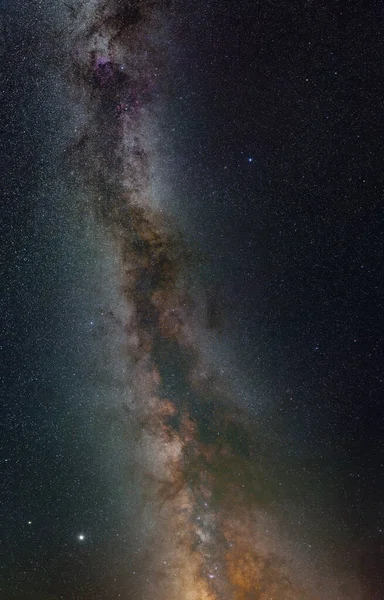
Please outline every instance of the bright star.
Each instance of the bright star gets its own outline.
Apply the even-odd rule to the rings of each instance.
[[[80,541],[84,541],[85,539],[85,535],[81,533],[79,535],[78,533],[77,539]]]
[[[248,161],[249,163],[253,162],[254,159],[252,157],[248,157]]]

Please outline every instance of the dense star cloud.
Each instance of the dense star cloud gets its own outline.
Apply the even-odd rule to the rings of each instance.
[[[4,562],[1,590],[5,599],[54,598],[161,600],[360,600],[380,598],[382,556],[379,472],[380,424],[371,428],[371,440],[357,443],[353,412],[366,437],[370,426],[362,419],[364,391],[369,393],[368,414],[376,414],[380,378],[372,330],[378,296],[375,280],[378,245],[370,219],[376,210],[375,181],[371,183],[372,204],[360,181],[349,207],[347,181],[356,158],[348,143],[351,126],[359,139],[354,100],[344,98],[349,89],[357,94],[361,80],[357,66],[353,76],[346,49],[360,13],[349,8],[303,5],[240,2],[236,9],[217,3],[90,0],[40,7],[32,23],[33,72],[20,66],[25,57],[26,16],[4,5],[4,41],[16,47],[7,69],[8,101],[8,196],[27,199],[21,209],[10,202],[5,214],[14,227],[5,230],[11,243],[5,305],[8,350],[5,373],[7,435],[4,440],[6,542],[10,559]],[[357,150],[366,169],[375,172],[377,145],[373,139],[366,155],[366,137]],[[31,107],[17,115],[15,96],[32,97]],[[350,373],[361,370],[363,382],[351,389]],[[338,85],[329,82],[328,68],[333,77],[350,69]],[[369,362],[353,348],[369,345]],[[13,148],[14,137],[20,146],[27,130],[29,140],[23,150]],[[367,285],[373,321],[365,315]],[[35,169],[20,174],[35,153]],[[374,86],[369,99],[374,114],[376,98]],[[373,6],[365,26],[369,28],[376,13]],[[358,450],[361,463],[350,467]],[[361,473],[370,466],[370,480]]]

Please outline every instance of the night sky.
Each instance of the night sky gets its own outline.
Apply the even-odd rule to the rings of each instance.
[[[1,525],[0,598],[6,600],[380,600],[384,598],[384,477],[382,225],[383,172],[384,6],[379,0],[333,1],[72,0],[68,2],[0,0],[2,217],[1,324]]]

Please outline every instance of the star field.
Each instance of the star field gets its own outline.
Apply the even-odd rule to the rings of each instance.
[[[0,567],[0,596],[6,600],[190,600],[311,599],[380,600],[383,596],[384,465],[381,256],[382,143],[383,11],[379,2],[273,2],[241,0],[237,4],[112,0],[28,5],[0,2],[0,39],[3,56],[2,165],[4,196],[1,230],[3,243],[2,298],[2,435],[0,447],[4,560]]]

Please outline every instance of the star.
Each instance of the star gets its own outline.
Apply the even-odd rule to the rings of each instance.
[[[81,542],[85,540],[85,535],[83,533],[79,533],[81,534],[78,534],[77,539]]]

